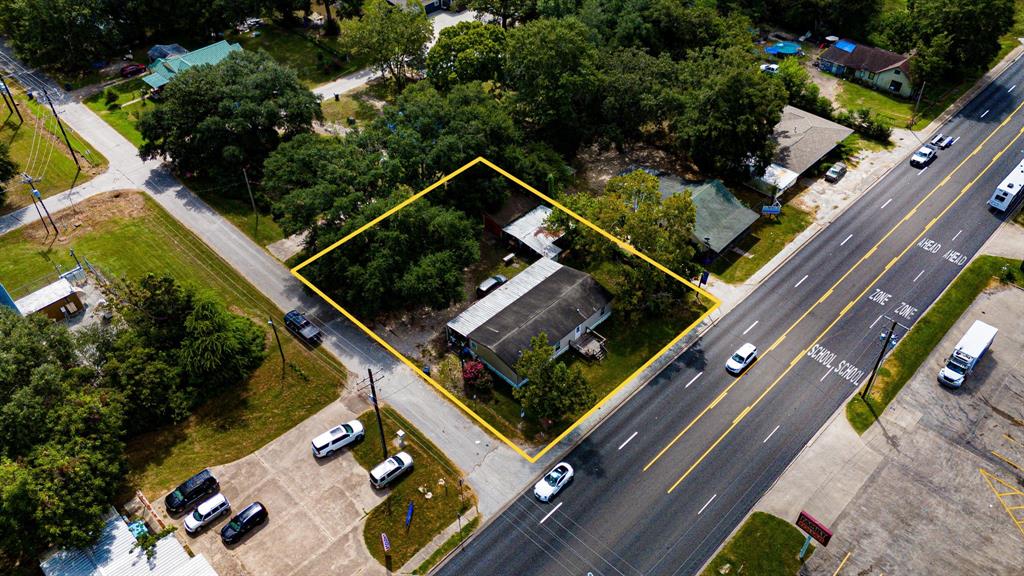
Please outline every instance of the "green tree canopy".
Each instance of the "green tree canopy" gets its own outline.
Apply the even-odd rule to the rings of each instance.
[[[32,65],[52,67],[66,71],[77,71],[86,69],[94,62],[101,59],[117,46],[119,39],[119,29],[116,24],[114,14],[105,0],[0,0],[0,31],[7,35],[18,54]]]
[[[18,172],[18,166],[10,157],[8,144],[0,141],[0,206],[4,205],[6,198],[7,184]]]
[[[590,120],[597,116],[598,100],[596,96],[600,82],[597,63],[599,58],[597,47],[590,41],[588,28],[578,19],[572,17],[561,19],[544,19],[533,21],[508,31],[508,48],[505,67],[508,85],[514,92],[514,111],[521,122],[535,130],[548,142],[559,148],[575,149],[577,143],[589,133]]]
[[[362,16],[356,19],[347,19],[341,23],[340,43],[357,58],[366,58],[384,77],[394,79],[400,87],[404,85],[409,71],[420,68],[424,61],[427,42],[432,38],[433,30],[422,9],[405,9],[393,6],[385,0],[369,0],[363,7]]]
[[[536,10],[536,0],[466,0],[466,6],[479,13],[479,17],[484,18],[495,17],[503,29],[508,29],[523,21]]]
[[[260,170],[264,160],[281,142],[309,130],[313,120],[323,117],[316,97],[303,86],[293,71],[274,62],[265,52],[234,52],[218,65],[192,68],[178,75],[164,87],[164,102],[140,120],[138,127],[145,141],[139,153],[143,158],[166,157],[180,171],[236,181],[242,168],[251,168],[250,175]]]
[[[461,22],[454,26],[441,30],[438,40],[430,50],[426,61],[427,75],[431,82],[440,89],[446,90],[457,84],[466,83],[473,81],[497,81],[502,73],[506,46],[505,32],[503,28],[474,21],[472,22]]]
[[[555,348],[549,344],[547,335],[542,333],[531,338],[530,348],[523,351],[520,358],[515,365],[515,370],[519,375],[528,379],[524,385],[513,390],[513,395],[527,413],[546,421],[570,418],[593,406],[597,400],[595,393],[583,375],[579,365],[568,366],[562,362],[553,358]]]

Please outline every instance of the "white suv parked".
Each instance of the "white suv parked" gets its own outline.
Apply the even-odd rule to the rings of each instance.
[[[188,515],[184,521],[184,527],[189,534],[194,534],[220,516],[226,513],[230,510],[230,505],[224,494],[218,493],[201,503],[192,514]]]
[[[362,439],[365,433],[363,426],[357,419],[335,427],[319,435],[312,440],[312,452],[315,457],[320,458],[330,455],[337,450]]]
[[[385,487],[407,471],[411,471],[413,467],[413,459],[408,453],[403,451],[396,454],[373,468],[369,473],[371,485],[375,488],[380,489]]]

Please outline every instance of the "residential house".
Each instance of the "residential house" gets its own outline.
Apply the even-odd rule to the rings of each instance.
[[[819,56],[819,69],[840,76],[851,76],[882,91],[908,98],[913,94],[913,86],[910,74],[909,56],[899,54],[875,47],[855,43],[849,40],[839,40]]]
[[[777,144],[776,152],[772,162],[763,175],[748,182],[751,187],[774,198],[783,193],[794,184],[803,173],[827,154],[854,131],[851,129],[826,119],[791,106],[785,106],[780,120],[773,129],[773,138]]]
[[[659,188],[663,199],[689,190],[694,205],[696,214],[693,238],[700,245],[717,254],[721,254],[749,230],[750,226],[757,220],[758,214],[743,205],[727,187],[720,180],[712,180],[701,182],[688,182],[675,175],[659,173]]]
[[[547,225],[547,221],[552,213],[552,209],[544,205],[539,205],[502,229],[504,237],[509,240],[519,249],[526,249],[539,256],[557,260],[562,248],[556,244],[563,236],[563,232],[550,229]]]
[[[448,339],[452,346],[479,359],[500,377],[515,387],[522,386],[527,380],[515,372],[514,367],[524,350],[530,349],[530,339],[544,332],[555,350],[554,358],[573,348],[583,351],[596,347],[603,353],[603,339],[594,332],[595,327],[611,316],[611,294],[588,274],[565,266],[548,258],[541,258],[493,292],[477,302],[448,323],[446,329]]]
[[[226,39],[197,50],[180,54],[173,54],[165,58],[160,58],[148,66],[151,73],[142,79],[155,90],[161,88],[178,74],[190,68],[207,64],[214,65],[222,61],[232,52],[243,50],[240,45],[229,43]]]

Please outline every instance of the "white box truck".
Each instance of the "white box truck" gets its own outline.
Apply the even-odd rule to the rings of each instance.
[[[947,365],[939,372],[939,381],[943,384],[957,389],[962,385],[966,375],[972,372],[977,363],[989,348],[997,334],[997,329],[979,320],[974,322],[972,326],[960,340],[947,360]]]
[[[988,203],[993,208],[1000,211],[1006,211],[1013,203],[1021,188],[1024,184],[1024,161],[1021,161],[1014,169],[1000,184],[997,189],[992,195]]]

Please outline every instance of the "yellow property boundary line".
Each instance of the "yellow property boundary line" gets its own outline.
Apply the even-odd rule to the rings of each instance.
[[[395,206],[371,221],[301,263],[291,270],[292,274],[393,355],[469,415],[492,434],[503,441],[530,463],[536,462],[614,396],[628,383],[632,381],[703,321],[720,306],[720,301],[707,291],[640,252],[624,241],[617,238],[483,157],[478,157]],[[531,456],[505,436],[456,397],[347,310],[337,303],[299,272],[303,268],[434,190],[477,164],[483,164],[609,240],[628,253],[645,261],[676,280],[709,299],[711,306],[696,320],[676,336],[660,350],[619,384],[590,409],[540,451]]]

